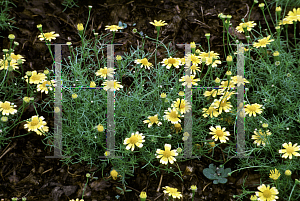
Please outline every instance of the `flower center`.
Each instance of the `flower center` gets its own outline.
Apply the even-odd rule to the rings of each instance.
[[[169,150],[165,150],[163,155],[168,158],[169,157],[171,156],[171,151]]]
[[[288,147],[286,149],[288,154],[289,153],[293,153],[294,152],[294,148],[292,147]]]
[[[107,85],[109,88],[114,88],[115,86],[115,85],[114,81],[109,81],[108,80]]]
[[[103,74],[107,74],[107,69],[103,69],[102,72]]]
[[[135,136],[131,136],[130,139],[130,143],[133,144],[137,143],[138,142],[138,138]]]
[[[185,104],[182,102],[180,105],[180,109],[184,109],[185,108]]]
[[[178,191],[176,189],[172,188],[170,188],[169,191],[171,194],[174,194]]]
[[[148,62],[147,58],[145,58],[141,60],[141,62],[143,65],[147,65],[148,63]]]
[[[189,77],[186,77],[185,81],[188,83],[191,83],[192,81],[193,80]]]
[[[265,190],[263,193],[264,197],[266,198],[270,198],[271,197],[271,193],[270,190]]]
[[[33,80],[39,80],[40,79],[39,75],[32,75],[31,78]]]
[[[222,137],[223,135],[223,131],[221,130],[217,130],[216,133],[217,136]]]
[[[37,117],[34,117],[31,122],[31,126],[35,126],[38,125],[39,121]]]
[[[45,38],[48,39],[52,36],[52,33],[44,33]]]
[[[155,116],[153,116],[149,118],[152,124],[153,123],[154,123],[159,119]]]
[[[2,107],[4,110],[9,110],[10,108],[10,103],[4,103],[3,102]]]
[[[168,61],[169,64],[175,64],[176,60],[173,58],[169,58]]]
[[[173,118],[177,118],[178,115],[177,115],[176,111],[172,111],[171,113],[170,111],[170,117]]]
[[[248,109],[252,111],[256,111],[256,107],[254,106],[250,106]]]

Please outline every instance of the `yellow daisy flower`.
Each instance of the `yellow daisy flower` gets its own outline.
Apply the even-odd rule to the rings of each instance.
[[[156,153],[160,155],[155,156],[157,157],[155,158],[161,158],[160,161],[160,163],[167,165],[168,164],[168,160],[172,165],[176,160],[174,156],[177,156],[178,154],[176,149],[171,151],[171,145],[169,144],[165,144],[164,146],[165,150],[157,149]]]
[[[152,68],[153,64],[149,62],[148,62],[147,58],[142,58],[144,59],[139,59],[135,60],[135,63],[139,64],[143,64],[140,66],[143,67],[144,65],[144,67],[149,69],[149,71],[151,66]]]
[[[131,151],[133,151],[135,147],[136,146],[140,148],[143,147],[142,141],[143,142],[145,142],[145,140],[142,140],[146,137],[141,134],[143,133],[139,134],[139,131],[135,132],[137,133],[132,133],[130,138],[127,138],[125,139],[123,144],[125,145],[128,144],[126,147],[126,148],[128,151],[131,147]]]
[[[37,91],[41,91],[41,93],[44,92],[47,94],[48,94],[48,87],[51,91],[53,90],[52,85],[55,87],[55,80],[51,80],[53,81],[43,81],[42,84],[38,84],[37,87]]]
[[[119,30],[120,29],[125,29],[122,27],[117,26],[119,25],[112,25],[110,26],[106,25],[105,28],[106,26],[105,30],[108,30],[109,28],[109,30],[114,32]]]
[[[254,26],[258,24],[254,23],[254,21],[250,21],[245,23],[240,23],[239,26],[236,27],[236,30],[240,33],[244,33],[243,25],[247,27],[247,31],[251,31]]]
[[[176,69],[177,67],[178,69],[181,64],[181,59],[177,58],[173,58],[171,57],[167,59],[163,59],[162,63],[161,61],[162,65],[162,66],[166,66],[167,69],[170,69],[173,65]]]
[[[2,110],[2,115],[6,115],[13,114],[17,113],[17,110],[13,108],[16,107],[18,106],[12,104],[12,106],[10,102],[6,101],[3,103],[1,100],[0,102],[0,113]]]
[[[189,60],[193,63],[191,64],[194,65],[199,66],[197,65],[202,63],[202,60],[200,56],[201,55],[197,56],[194,54],[190,54],[188,55],[186,60],[190,59]]]
[[[164,190],[165,195],[166,194],[169,194],[170,197],[171,195],[173,199],[176,198],[181,198],[182,196],[180,192],[177,192],[179,191],[175,188],[172,188],[168,186],[162,188],[167,190]]]
[[[13,60],[16,64],[17,62],[17,60],[20,59],[22,60],[22,65],[26,60],[22,58],[25,58],[21,55],[20,54],[16,55],[13,53],[9,54],[11,55],[6,54],[7,57],[11,56],[10,57],[12,58],[12,62]],[[5,59],[5,57],[3,54],[3,59]]]
[[[46,37],[46,41],[47,40],[51,42],[52,39],[56,39],[56,37],[59,37],[59,34],[55,34],[54,35],[55,31],[51,31],[53,32],[44,33],[44,37],[42,32],[39,36],[38,36],[41,41],[43,41]]]
[[[300,21],[300,8],[293,8],[293,11],[289,11],[288,16],[286,18],[291,21]]]
[[[206,97],[211,97],[209,96],[216,97],[216,95],[221,95],[222,93],[225,89],[220,89],[216,90],[218,89],[214,89],[211,91],[205,91],[203,95]]]
[[[30,77],[29,82],[31,84],[36,84],[43,83],[47,78],[45,74],[43,73],[37,73],[36,69],[35,71],[30,72],[32,73]],[[26,75],[23,77],[27,79],[25,79],[27,84],[28,80],[28,76]]]
[[[173,124],[175,124],[179,122],[181,122],[181,120],[177,117],[183,117],[184,115],[179,116],[181,115],[179,115],[177,110],[174,108],[170,109],[172,108],[168,108],[168,110],[165,110],[165,114],[167,115],[164,115],[164,119],[169,121]]]
[[[251,118],[252,114],[253,114],[254,117],[256,117],[256,113],[260,114],[262,113],[262,109],[259,108],[263,106],[261,105],[260,105],[256,103],[251,105],[249,104],[245,105],[246,109],[245,107],[245,112],[247,115],[248,113]]]
[[[253,47],[257,47],[255,48],[262,47],[266,47],[266,45],[271,44],[269,43],[275,40],[273,39],[269,40],[271,36],[270,35],[267,37],[262,38],[264,39],[259,39],[257,43],[256,41],[253,45]]]
[[[246,80],[246,79],[239,75],[231,77],[232,81],[232,83],[233,81],[235,85],[236,83],[238,87],[242,84],[243,85],[245,85],[245,83],[249,83],[250,82]]]
[[[96,74],[95,72],[96,76],[100,76],[104,78],[105,79],[108,77],[106,76],[113,77],[114,72],[115,73],[113,68],[109,68],[105,67],[103,68],[99,68],[101,69],[96,72]]]
[[[281,175],[279,171],[275,168],[275,170],[270,170],[271,174],[268,176],[274,180],[277,180],[280,176]]]
[[[221,61],[220,60],[216,60],[212,63],[212,67],[217,67],[217,64],[221,64]]]
[[[218,100],[216,98],[212,104],[212,106],[216,108],[217,110],[219,107],[219,113],[221,114],[224,109],[225,112],[229,112],[230,111],[232,106],[231,103],[226,101],[226,99],[221,100],[223,99]]]
[[[286,149],[283,149],[279,150],[279,153],[284,153],[282,157],[282,158],[286,158],[289,157],[289,159],[292,159],[292,155],[296,156],[300,156],[300,154],[297,152],[295,151],[299,151],[300,147],[300,146],[297,146],[297,143],[293,145],[292,144],[290,141],[289,144],[285,143],[282,146]]]
[[[225,91],[225,89],[222,90],[226,92],[221,92],[222,97],[221,95],[220,100],[227,99],[225,100],[229,100],[233,94],[237,94],[238,93],[234,91],[228,92],[230,91]]]
[[[3,69],[7,70],[8,66],[8,60],[5,60],[5,63],[4,60],[0,59],[0,70],[4,70]],[[18,65],[17,67],[18,63],[14,60],[11,60],[10,65],[11,66],[12,66],[14,70],[17,69],[19,69]]]
[[[158,121],[158,116],[157,118],[158,114],[157,114],[153,116],[148,116],[148,119],[150,120],[145,120],[142,122],[147,123],[148,123],[148,128],[150,128],[155,122],[159,127],[162,123]]]
[[[257,144],[257,146],[260,146],[261,143],[264,147],[267,141],[266,137],[272,134],[268,129],[266,132],[262,132],[261,128],[259,131],[259,132],[258,134],[255,130],[254,133],[256,135],[252,135],[252,138],[250,139],[256,140],[253,143],[253,144]]]
[[[168,24],[164,22],[166,21],[158,20],[160,21],[154,20],[154,22],[151,22],[149,23],[157,27],[159,26],[159,27],[167,25]]]
[[[257,187],[260,192],[255,192],[256,194],[256,196],[260,197],[257,199],[261,200],[268,201],[275,201],[275,199],[279,199],[279,197],[275,195],[279,194],[278,189],[277,191],[276,187],[272,187],[271,190],[269,184],[266,188],[265,184],[260,185],[262,186]]]
[[[28,128],[28,131],[38,131],[38,129],[40,129],[44,127],[47,123],[44,121],[42,120],[46,119],[42,116],[40,117],[36,116],[32,116],[30,121],[25,121],[28,123],[24,125],[24,128]]]
[[[178,99],[172,103],[171,106],[172,107],[174,108],[182,114],[183,114],[189,111],[191,108],[190,104],[188,103],[183,99],[176,98]]]
[[[190,67],[190,68],[194,75],[195,77],[196,75],[196,71],[201,72],[199,69],[199,67],[194,64]],[[185,68],[186,68],[186,67],[185,66]]]
[[[221,81],[221,85],[219,87],[225,88],[229,87],[227,88],[235,88],[235,84],[231,79],[228,85],[228,81]]]
[[[209,128],[212,132],[209,133],[215,136],[212,137],[213,140],[214,138],[216,142],[219,139],[221,143],[226,143],[226,140],[229,140],[229,138],[225,136],[230,136],[230,133],[227,131],[224,130],[227,128],[223,127],[225,128],[221,128],[221,126],[219,125],[217,126],[215,127],[217,128],[212,127],[212,126]]]
[[[214,53],[214,51],[211,51],[207,53],[205,52],[201,52],[200,56],[199,54],[200,58],[204,59],[203,58],[213,57],[211,58],[218,59],[219,58],[219,54],[218,53]]]
[[[293,21],[288,18],[284,18],[284,19],[279,21],[279,25],[292,24],[293,24]]]
[[[193,78],[196,76],[192,75],[191,76],[185,75],[184,77],[183,75],[179,81],[181,82],[185,82],[181,84],[184,86],[188,86],[186,87],[191,88],[193,84],[194,85],[199,85],[195,82],[201,81],[200,80],[199,78],[195,79]]]
[[[113,80],[109,81],[105,81],[102,85],[106,86],[104,88],[104,90],[108,91],[106,90],[116,91],[114,90],[119,90],[119,88],[123,88],[123,86],[118,83],[121,83],[116,81],[116,80]]]
[[[212,119],[213,117],[211,116],[218,117],[219,113],[218,113],[217,109],[211,106],[210,105],[209,109],[204,108],[202,109],[204,114],[203,115],[205,118],[209,116],[210,115]]]

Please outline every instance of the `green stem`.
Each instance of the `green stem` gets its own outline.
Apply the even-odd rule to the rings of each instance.
[[[246,167],[235,170],[230,173],[227,173],[233,175],[231,174],[237,171],[239,171],[243,169],[253,168],[258,167],[271,167],[269,166],[253,166],[249,167]]]
[[[157,40],[155,51],[155,68],[157,64],[157,50],[158,40],[160,27],[158,28],[157,29],[157,37],[156,42]]]
[[[182,178],[183,176],[179,167],[178,163],[175,161],[176,164],[178,168],[179,172],[181,176]]]
[[[113,42],[115,35],[115,31],[113,31],[113,36],[111,44],[113,44]]]
[[[296,26],[297,22],[295,21],[293,21],[294,27],[294,36],[295,48],[297,48],[296,39]]]
[[[289,199],[288,201],[290,201],[292,194],[296,185],[296,181],[295,184],[293,186],[292,190],[290,194]]]
[[[288,38],[288,25],[286,23],[285,27],[286,31],[286,39],[287,49],[289,49]]]
[[[269,33],[271,34],[272,33],[269,26],[268,21],[266,19],[263,8],[262,10],[265,21],[267,24],[268,30],[269,28]]]
[[[87,181],[83,190],[82,196],[82,200],[83,198],[85,189],[88,182],[88,178],[87,177]]]

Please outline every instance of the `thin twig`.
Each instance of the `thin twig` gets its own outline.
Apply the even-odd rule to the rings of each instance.
[[[163,176],[163,174],[161,174],[161,176],[158,188],[157,187],[157,191],[158,193],[160,189]]]
[[[204,187],[202,191],[204,192],[205,188],[213,182],[208,183],[205,187]]]

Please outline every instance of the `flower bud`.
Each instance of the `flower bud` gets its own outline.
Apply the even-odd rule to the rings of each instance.
[[[18,65],[21,65],[23,63],[22,59],[18,59],[17,61]]]
[[[146,192],[142,191],[140,195],[140,197],[141,201],[145,201],[147,197]]]
[[[205,36],[207,39],[208,41],[210,37],[210,33],[206,33]]]
[[[1,119],[2,122],[7,122],[8,120],[9,119],[5,116],[1,117]]]
[[[82,31],[84,28],[82,23],[79,23],[77,26],[78,31]]]
[[[15,39],[15,35],[14,34],[10,34],[9,33],[8,38],[11,40]]]
[[[292,174],[290,170],[286,170],[285,173],[286,176],[290,176]]]
[[[31,71],[27,71],[26,74],[28,77],[32,75],[32,72]]]
[[[265,4],[264,3],[260,3],[259,6],[262,10],[263,9]]]
[[[75,99],[79,96],[76,94],[72,94],[72,98]]]

